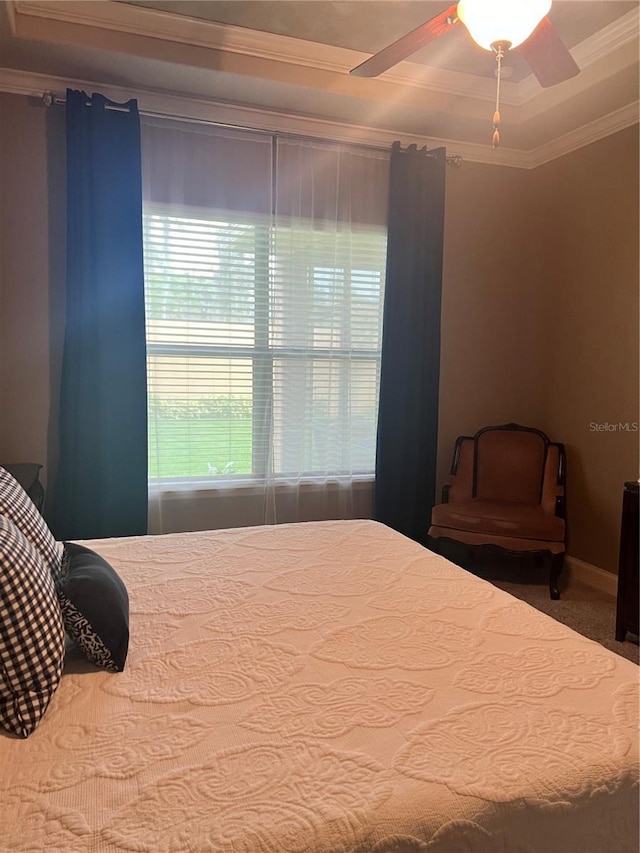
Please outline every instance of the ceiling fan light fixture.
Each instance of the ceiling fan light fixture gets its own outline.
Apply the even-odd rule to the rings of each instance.
[[[511,48],[515,48],[526,40],[540,22],[548,13],[551,7],[551,0],[459,0],[457,8],[457,16],[467,28],[474,41],[481,47],[491,51],[494,43],[509,43]]]

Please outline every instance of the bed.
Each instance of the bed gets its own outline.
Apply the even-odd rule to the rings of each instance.
[[[117,569],[129,592],[131,639],[125,671],[115,674],[97,669],[70,649],[59,687],[36,731],[26,741],[0,734],[0,849],[1,853],[99,851],[159,853],[580,853],[638,853],[638,667],[380,524],[360,519],[84,542]]]

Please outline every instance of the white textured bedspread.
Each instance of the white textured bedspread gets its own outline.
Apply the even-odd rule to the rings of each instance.
[[[41,725],[27,741],[0,735],[0,849],[1,853],[100,851],[160,853],[542,853],[638,853],[638,667],[388,529],[371,521],[316,523],[86,542],[112,563],[130,589],[132,645],[124,674],[101,672],[70,654],[60,687]]]

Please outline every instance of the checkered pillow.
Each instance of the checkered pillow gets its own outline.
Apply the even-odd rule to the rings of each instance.
[[[0,514],[9,519],[37,549],[57,581],[59,577],[62,553],[62,547],[55,539],[43,518],[27,494],[14,477],[5,469],[0,466]]]
[[[36,728],[59,684],[64,659],[65,643],[63,620],[51,572],[34,546],[10,520],[0,514],[0,725],[9,731],[25,738]]]

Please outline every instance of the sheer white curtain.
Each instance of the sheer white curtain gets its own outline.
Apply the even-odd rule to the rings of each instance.
[[[388,155],[379,152],[186,123],[146,119],[143,124],[144,215],[150,436],[150,530],[160,532],[316,519],[365,517],[371,513],[386,242]]]

